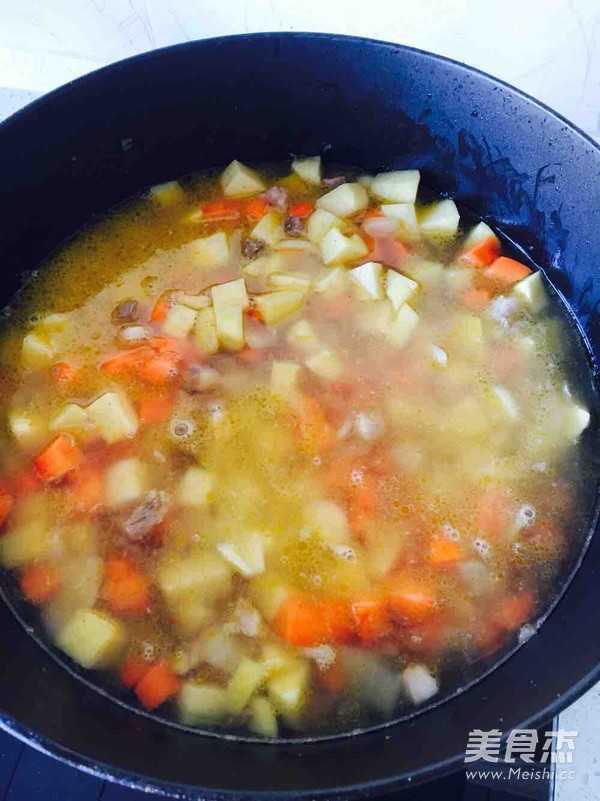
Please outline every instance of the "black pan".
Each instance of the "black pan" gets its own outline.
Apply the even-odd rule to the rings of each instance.
[[[590,139],[549,109],[487,75],[427,53],[366,39],[314,34],[260,34],[190,43],[143,55],[95,72],[33,103],[0,126],[0,262],[3,278],[0,306],[8,302],[28,271],[94,215],[148,186],[202,168],[224,165],[234,156],[247,162],[285,160],[292,153],[322,153],[328,161],[359,165],[369,172],[392,167],[419,167],[430,189],[453,194],[469,210],[491,221],[526,248],[527,253],[547,273],[572,306],[593,354],[600,354],[600,276],[600,150]],[[20,625],[6,604],[0,604],[4,662],[0,684],[0,724],[30,744],[87,771],[128,784],[185,798],[220,796],[258,798],[271,793],[279,798],[366,795],[414,784],[461,767],[469,730],[542,725],[600,678],[600,617],[598,599],[600,540],[593,536],[581,566],[537,635],[473,686],[414,718],[367,733],[315,743],[267,745],[192,734],[132,711],[72,675]],[[596,488],[590,486],[585,508],[591,532],[596,523],[592,509]]]

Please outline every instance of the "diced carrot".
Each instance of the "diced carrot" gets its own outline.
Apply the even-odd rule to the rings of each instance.
[[[316,399],[308,396],[303,400],[297,421],[296,432],[299,447],[310,454],[315,455],[329,451],[336,442],[336,434],[327,421],[325,415]]]
[[[474,245],[473,247],[461,254],[460,259],[464,262],[472,266],[480,268],[488,266],[497,259],[500,254],[500,244],[498,240],[495,236],[491,236]]]
[[[373,261],[381,262],[389,266],[397,268],[402,266],[411,251],[402,243],[390,237],[378,237],[370,249],[369,259]]]
[[[150,670],[153,666],[152,663],[144,659],[140,654],[133,652],[127,656],[119,670],[119,676],[124,686],[130,690],[137,686]]]
[[[390,624],[388,616],[388,607],[387,603],[384,599],[373,596],[355,600],[352,604],[352,611],[356,622],[359,638],[363,644],[369,644],[377,641],[386,636],[390,630]]]
[[[367,210],[363,213],[362,219],[368,219],[382,217],[383,213],[380,206],[378,206]]]
[[[254,220],[260,220],[266,212],[269,206],[268,199],[257,197],[246,202],[244,209],[246,216]]]
[[[202,218],[203,221],[235,220],[240,216],[241,204],[240,200],[220,198],[215,200],[206,202],[201,204]]]
[[[50,565],[38,564],[26,568],[21,575],[20,580],[20,586],[23,593],[28,600],[37,605],[43,604],[48,601],[60,591],[62,584],[62,579],[57,569]]]
[[[104,474],[96,465],[83,465],[75,474],[70,489],[70,499],[73,506],[77,511],[88,513],[101,504],[104,496]]]
[[[530,268],[523,264],[513,259],[503,256],[496,259],[485,271],[486,277],[495,283],[503,287],[508,287],[520,280],[526,277],[532,272]]]
[[[253,299],[251,299],[248,307],[245,311],[246,315],[251,319],[261,323],[263,322],[263,318],[259,309],[256,305]]]
[[[354,637],[356,627],[350,604],[346,600],[328,599],[321,602],[321,612],[324,619],[328,637],[332,642],[341,643],[346,643],[351,641]]]
[[[25,497],[41,489],[41,483],[37,472],[35,466],[31,465],[21,470],[14,475],[12,480],[13,490],[16,497],[19,498]]]
[[[81,460],[81,453],[69,435],[60,433],[36,458],[34,464],[38,475],[42,481],[47,482],[59,480],[78,467]]]
[[[463,305],[470,310],[476,313],[481,312],[486,309],[490,302],[490,294],[487,290],[483,289],[470,288],[461,293],[460,299]]]
[[[154,356],[152,349],[147,347],[141,347],[120,353],[107,359],[100,363],[100,369],[105,373],[111,377],[130,376],[139,372],[147,361]]]
[[[514,512],[514,505],[508,495],[501,490],[491,488],[486,490],[477,503],[475,524],[477,529],[481,534],[496,538],[502,537],[508,531]]]
[[[430,546],[430,560],[432,564],[437,567],[443,567],[450,566],[461,560],[463,555],[461,546],[459,542],[440,536],[433,539]]]
[[[307,647],[315,646],[327,640],[328,636],[327,625],[320,604],[309,596],[298,593],[287,598],[278,611],[273,622],[274,629],[280,638],[293,645]]]
[[[141,704],[146,708],[150,710],[156,709],[178,692],[181,682],[179,678],[168,664],[161,661],[152,666],[135,688],[135,692]]]
[[[508,597],[501,600],[498,606],[493,613],[493,620],[499,627],[507,631],[513,631],[523,624],[530,616],[533,610],[534,602],[531,592],[523,592]]]
[[[240,360],[247,364],[259,363],[266,355],[266,349],[254,348],[246,345],[237,355]]]
[[[111,557],[106,560],[103,586],[101,592],[101,597],[114,612],[129,615],[143,614],[148,606],[149,598],[149,581],[142,572],[135,561],[127,557]]]
[[[138,414],[141,425],[150,425],[161,422],[168,418],[174,406],[174,398],[169,395],[146,395],[139,400],[138,409]]]
[[[7,493],[0,493],[0,527],[6,522],[11,510],[14,503],[14,498]]]
[[[53,382],[59,385],[68,385],[74,383],[77,379],[79,371],[72,365],[66,362],[58,362],[50,367],[50,376]]]
[[[289,216],[294,216],[303,219],[307,217],[313,212],[315,205],[313,201],[304,201],[295,204],[291,206],[288,212]]]
[[[369,254],[369,258],[371,258],[371,254],[375,253],[376,249],[376,239],[364,231],[361,231],[360,235],[364,242]],[[374,260],[375,256],[373,255],[372,257]]]
[[[412,579],[400,577],[390,582],[388,593],[388,603],[395,620],[403,625],[410,625],[424,621],[432,614],[434,607],[434,596],[428,589]]]
[[[180,357],[176,354],[166,350],[165,352],[157,355],[150,359],[142,366],[139,374],[141,379],[149,384],[158,385],[164,385],[169,383],[175,379],[179,373]]]
[[[318,682],[323,689],[328,692],[338,694],[343,692],[347,685],[347,676],[338,659],[326,668],[318,671]]]
[[[164,321],[167,315],[169,309],[172,303],[171,293],[165,291],[159,298],[152,309],[149,316],[149,321],[157,323]]]

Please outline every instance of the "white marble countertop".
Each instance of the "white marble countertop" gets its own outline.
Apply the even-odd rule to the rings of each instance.
[[[547,103],[600,142],[600,0],[389,0],[349,4],[346,0],[305,0],[300,4],[282,0],[238,0],[222,3],[203,0],[0,0],[0,120],[38,95],[101,66],[144,51],[187,40],[236,33],[274,30],[338,32],[391,40],[437,52],[479,68],[501,78]],[[556,801],[595,801],[600,798],[600,684],[570,708],[560,718],[559,727],[580,732],[574,758],[575,779],[556,782]]]

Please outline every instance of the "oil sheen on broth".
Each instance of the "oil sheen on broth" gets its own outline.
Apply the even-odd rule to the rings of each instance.
[[[221,175],[203,175],[155,187],[82,232],[32,280],[10,316],[2,351],[2,463],[0,556],[26,600],[39,607],[50,640],[82,668],[108,671],[96,678],[145,708],[193,726],[273,737],[343,731],[391,719],[456,688],[491,663],[544,611],[582,539],[584,519],[574,524],[579,476],[586,476],[585,437],[591,406],[587,365],[539,272],[502,254],[500,241],[486,224],[463,225],[452,199],[419,205],[417,170],[365,176],[349,170],[323,178],[318,157],[256,171],[234,161]]]

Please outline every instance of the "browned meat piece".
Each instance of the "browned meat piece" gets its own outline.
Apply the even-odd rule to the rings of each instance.
[[[162,491],[152,490],[146,494],[144,499],[129,515],[122,523],[122,527],[128,539],[134,543],[140,543],[162,522],[168,510],[170,503],[169,495]]]
[[[346,176],[342,175],[329,178],[323,178],[322,183],[325,187],[329,189],[333,189],[345,183],[346,183]]]
[[[248,238],[244,240],[242,247],[242,255],[249,260],[254,260],[260,255],[265,248],[266,244],[264,240],[256,238]]]
[[[288,204],[288,191],[283,187],[274,186],[269,189],[260,196],[268,201],[269,205],[277,209],[282,213],[286,211]]]
[[[298,236],[302,234],[304,230],[304,225],[303,221],[300,217],[296,216],[290,216],[285,218],[283,226],[284,227],[284,231],[287,236]]]
[[[120,302],[113,310],[111,316],[113,323],[118,324],[129,323],[137,321],[139,319],[140,313],[139,303],[134,299],[127,299]]]

